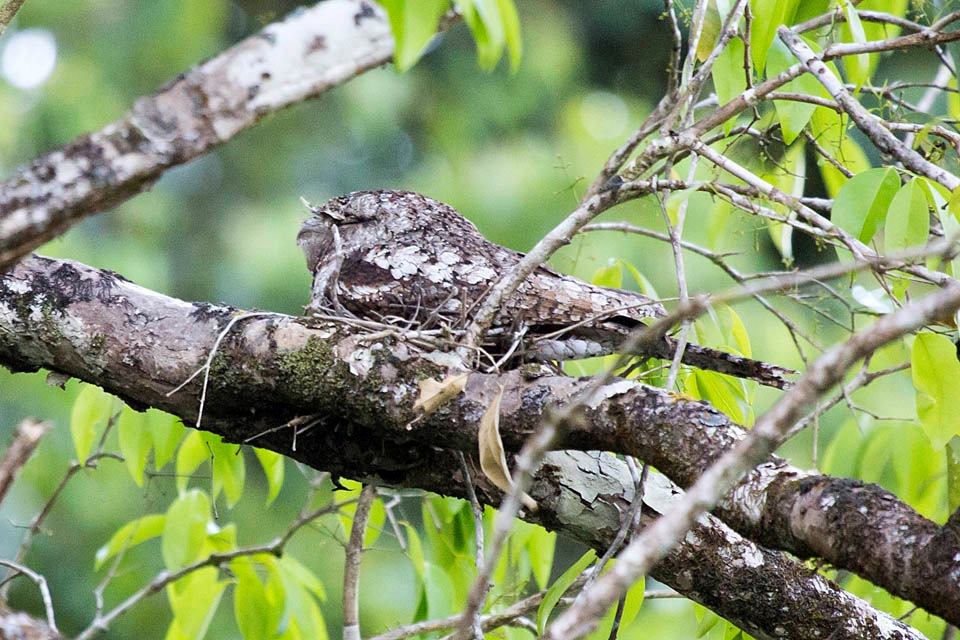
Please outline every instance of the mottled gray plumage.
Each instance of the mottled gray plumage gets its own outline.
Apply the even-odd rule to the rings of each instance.
[[[490,242],[473,225],[450,206],[420,194],[403,191],[360,191],[332,199],[320,206],[309,206],[314,215],[304,223],[297,238],[314,278],[309,310],[387,321],[403,320],[422,329],[439,327],[465,328],[476,306],[495,282],[522,258],[522,254]],[[644,320],[666,315],[661,303],[639,293],[595,286],[541,265],[504,304],[487,334],[485,346],[493,352],[505,352],[522,331],[524,356],[539,359],[573,359],[612,353],[633,327]],[[685,353],[684,361],[703,367],[744,376],[729,361],[757,362],[695,345]],[[649,350],[647,356],[670,357],[670,340]]]

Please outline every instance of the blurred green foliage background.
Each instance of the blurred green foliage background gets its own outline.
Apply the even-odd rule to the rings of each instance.
[[[309,277],[294,239],[304,212],[298,197],[317,202],[358,188],[401,188],[419,191],[454,205],[494,241],[523,251],[564,217],[608,155],[641,122],[665,87],[669,43],[659,0],[605,0],[594,2],[520,1],[525,56],[515,76],[504,62],[493,74],[481,71],[466,27],[456,25],[416,67],[401,76],[389,68],[375,70],[320,97],[272,116],[210,155],[169,172],[150,191],[82,223],[40,251],[119,272],[139,284],[175,297],[297,314],[308,300]],[[258,2],[233,3],[226,0],[28,0],[0,46],[24,29],[46,29],[56,41],[56,65],[48,80],[34,89],[19,89],[0,79],[0,173],[8,176],[17,165],[121,116],[139,95],[149,94],[180,73],[261,28],[257,16],[277,10]],[[26,561],[50,580],[61,628],[69,634],[83,627],[94,607],[93,553],[121,523],[163,509],[176,492],[171,476],[157,476],[139,491],[119,463],[108,460],[70,483]],[[65,425],[77,382],[62,390],[44,385],[43,376],[0,373],[0,437],[6,439],[23,416],[34,415],[57,424],[4,504],[0,532],[0,557],[14,557],[24,527],[61,480],[73,452]],[[617,257],[637,267],[664,298],[676,295],[674,261],[666,244],[606,232],[572,244],[553,259],[554,267],[587,278]],[[396,546],[383,536],[377,550],[364,556],[364,634],[408,620],[415,604],[405,587],[412,573]],[[893,427],[854,423],[848,410],[836,410],[821,424],[820,453],[841,427],[855,456],[829,454],[827,471],[881,481],[900,491],[906,483],[882,451]],[[302,503],[307,484],[291,463],[282,497],[264,514],[265,483],[250,464],[248,495],[223,519],[239,523],[241,542],[265,541],[283,529]],[[332,634],[337,635],[342,550],[330,532],[319,527],[298,536],[291,550],[325,580],[329,595],[325,611]],[[766,230],[751,219],[733,218],[719,232],[716,245],[745,252],[733,262],[747,271],[781,267]],[[782,327],[750,304],[737,307],[750,332],[755,356],[795,366],[801,364]],[[687,601],[648,602],[639,619],[649,637],[691,637],[697,622]],[[162,637],[168,610],[161,594],[121,619],[105,637]],[[159,552],[147,544],[129,555],[105,598],[115,603],[160,568]],[[912,419],[912,394],[895,380],[875,393],[880,411]],[[658,205],[650,200],[623,205],[606,216],[664,230]],[[729,279],[705,261],[690,256],[687,267],[692,292],[728,287]],[[928,480],[907,498],[934,516],[942,504],[929,464],[911,469]],[[710,201],[695,195],[687,236],[694,242],[708,243]],[[898,423],[898,437],[911,437],[910,459],[936,459],[913,424]],[[12,592],[11,605],[41,611],[35,587],[20,579]],[[826,342],[843,334],[837,327],[810,312],[791,307]],[[229,638],[238,634],[226,599],[208,637]],[[806,434],[788,448],[798,465],[811,464],[811,435]],[[583,550],[562,541],[557,554],[561,571]],[[832,257],[803,244],[797,258],[801,265]],[[759,392],[757,414],[775,396]],[[864,453],[864,438],[874,438],[874,452]],[[416,522],[419,506],[404,515]]]

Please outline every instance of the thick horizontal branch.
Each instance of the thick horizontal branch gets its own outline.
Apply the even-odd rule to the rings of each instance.
[[[138,99],[129,113],[95,133],[85,134],[66,145],[37,158],[0,184],[0,270],[83,218],[116,205],[152,185],[170,167],[186,163],[220,145],[267,114],[304,100],[392,59],[394,44],[385,12],[373,3],[362,0],[328,0],[269,26],[212,59],[181,75],[154,95]]]
[[[202,427],[229,439],[269,448],[318,468],[348,476],[367,475],[383,482],[458,494],[446,474],[433,483],[418,478],[436,462],[436,448],[475,451],[478,422],[501,385],[505,390],[501,405],[501,430],[507,449],[516,451],[552,408],[577,399],[590,380],[512,371],[499,375],[472,373],[463,393],[426,419],[412,409],[422,377],[443,375],[447,354],[423,351],[398,331],[364,333],[341,322],[320,322],[274,314],[257,314],[236,320],[214,356]],[[235,315],[233,309],[173,299],[135,285],[114,274],[69,261],[33,256],[0,279],[0,363],[16,370],[51,369],[98,384],[135,406],[154,406],[193,422],[197,419],[202,375],[176,393],[169,393],[203,366],[220,333]],[[816,556],[853,571],[949,620],[958,617],[960,592],[947,570],[960,545],[941,528],[875,485],[808,474],[773,458],[753,471],[715,513],[750,539],[806,557]],[[671,394],[632,381],[615,380],[584,411],[559,446],[566,449],[603,450],[629,454],[647,461],[682,486],[690,486],[702,471],[744,436],[741,428],[705,403],[680,400]],[[865,514],[869,514],[870,547],[864,547]],[[549,490],[534,488],[533,496],[541,501]],[[311,419],[285,428],[290,420],[307,416]],[[488,499],[496,502],[496,490],[486,487]]]

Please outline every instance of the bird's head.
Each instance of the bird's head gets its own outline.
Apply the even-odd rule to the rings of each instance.
[[[304,199],[300,199],[313,215],[303,223],[297,237],[298,244],[306,255],[308,267],[312,272],[323,258],[336,250],[338,244],[348,240],[354,240],[358,232],[365,228],[369,230],[370,224],[383,218],[382,203],[382,191],[360,191],[335,197],[320,205],[312,205]]]

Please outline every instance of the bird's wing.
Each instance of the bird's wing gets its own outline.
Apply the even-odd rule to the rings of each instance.
[[[560,274],[550,269],[539,269],[519,288],[517,304],[524,310],[524,317],[529,323],[550,326],[570,325],[580,323],[594,326],[611,323],[629,327],[649,318],[663,317],[666,313],[661,303],[637,292],[596,286],[573,277]]]

